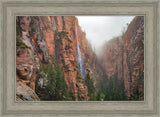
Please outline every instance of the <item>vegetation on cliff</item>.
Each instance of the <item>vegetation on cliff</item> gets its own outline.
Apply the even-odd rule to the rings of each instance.
[[[30,48],[26,45],[25,44],[19,37],[16,37],[16,49],[20,49],[19,48],[21,49]]]
[[[75,99],[74,98],[73,94],[67,90],[67,86],[65,81],[64,78],[64,74],[63,74],[59,65],[60,64],[55,64],[52,60],[52,63],[48,64],[44,65],[46,64],[41,64],[41,68],[40,69],[42,74],[44,72],[46,75],[46,79],[45,79],[45,75],[41,75],[40,77],[44,79],[43,84],[42,82],[42,86],[38,85],[36,89],[36,93],[37,93],[41,100],[54,101],[71,100]]]
[[[88,90],[88,96],[89,96],[91,101],[97,100],[96,99],[95,92],[95,88],[93,84],[93,81],[90,77],[90,72],[87,68],[87,73],[85,79],[85,85],[87,86]]]
[[[20,26],[20,22],[16,21],[16,49],[20,49],[18,48],[22,49],[29,48],[22,40],[23,39],[21,39],[17,36],[21,36],[22,32],[21,33],[22,30]]]
[[[16,18],[16,46],[17,52],[16,65],[17,75],[17,83],[25,85],[23,87],[19,87],[17,95],[18,100],[37,100],[52,101],[70,101],[74,100],[85,101],[113,101],[136,100],[144,100],[144,74],[143,70],[144,58],[144,49],[143,45],[144,39],[144,31],[143,27],[144,23],[142,17],[136,17],[128,26],[127,30],[123,32],[122,36],[117,37],[104,44],[103,50],[99,58],[92,49],[90,44],[86,39],[86,35],[81,29],[79,25],[75,23],[78,20],[73,16],[22,16]],[[85,78],[81,77],[81,71],[78,64],[77,48],[83,60],[84,69],[85,73]],[[30,91],[34,92],[34,95],[27,94],[27,95],[18,94],[20,92],[26,92],[25,87]],[[78,31],[76,36],[75,31]],[[74,29],[77,27],[77,30]],[[32,99],[32,95],[34,98]]]
[[[144,97],[144,72],[139,69],[139,77],[138,78],[134,83],[133,87],[133,91],[129,98],[129,100],[134,100],[134,101],[138,100],[142,100]]]
[[[111,101],[122,101],[127,100],[127,98],[125,90],[124,83],[123,79],[121,79],[119,80],[116,72],[114,75],[109,78],[105,81],[103,79],[103,82],[99,92],[98,93],[97,98],[98,100]]]
[[[144,17],[142,16],[136,16],[128,26],[126,30],[123,30],[121,35],[112,39],[104,44],[102,52],[100,55],[100,60],[102,67],[108,78],[113,77],[118,71],[117,78],[117,79],[121,79],[125,81],[124,82],[125,93],[127,97],[126,100],[143,100],[144,98],[143,91],[144,80],[143,82],[144,76],[141,75],[144,74],[144,26]]]

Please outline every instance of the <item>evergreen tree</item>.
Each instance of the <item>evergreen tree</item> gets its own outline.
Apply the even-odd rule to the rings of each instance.
[[[90,98],[90,100],[95,100],[96,96],[95,98],[95,88],[93,84],[93,80],[91,79],[89,74],[90,72],[87,68],[87,73],[85,79],[85,85],[87,86],[88,90],[88,95]]]
[[[56,70],[57,71],[56,82],[56,92],[55,99],[58,100],[64,100],[68,98],[69,94],[67,90],[67,87],[64,79],[64,75],[62,75],[61,69],[58,63]]]
[[[54,100],[55,95],[56,91],[56,81],[55,83],[56,71],[54,70],[50,71],[49,71],[47,79],[48,81],[46,87],[45,86],[46,91],[46,95],[48,95],[49,99],[50,100]]]
[[[47,65],[41,64],[41,66],[40,70],[44,72],[47,76],[47,79],[46,84],[43,88],[39,87],[37,87],[36,91],[38,95],[41,99],[42,100],[51,100],[49,101],[54,100],[72,100],[74,96],[70,93],[68,92],[66,83],[64,78],[64,74],[62,72],[59,64],[56,65],[56,68],[53,67],[53,64],[49,64]]]
[[[129,100],[140,100],[144,99],[144,91],[143,93],[144,85],[143,86],[144,78],[144,74],[139,68],[139,76],[137,80],[135,82],[133,88],[133,92],[129,98]],[[141,87],[141,91],[140,89]]]
[[[105,97],[105,94],[101,92],[100,91],[97,95],[96,99],[98,100],[96,101],[103,101]]]
[[[98,93],[97,98],[97,100],[114,101],[115,99],[115,101],[126,100],[127,98],[125,92],[125,90],[123,78],[122,77],[120,81],[118,78],[118,73],[115,73],[115,74],[108,79],[109,78],[105,78],[104,77],[105,81],[102,86]]]
[[[45,86],[43,87],[38,86],[36,89],[36,93],[37,93],[41,100],[54,100],[55,92],[56,85],[55,84],[56,72],[52,65],[53,64],[47,65],[41,64],[40,70],[44,72],[47,76],[47,79],[43,79],[47,81],[45,81]],[[45,76],[40,75],[40,77],[44,78]]]

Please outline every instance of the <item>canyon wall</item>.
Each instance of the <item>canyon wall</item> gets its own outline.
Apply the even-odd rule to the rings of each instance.
[[[133,92],[133,89],[135,82],[138,79],[141,72],[144,72],[144,17],[142,16],[136,16],[128,26],[126,30],[126,31],[121,32],[123,33],[122,36],[116,37],[110,40],[103,46],[103,50],[100,56],[101,65],[102,65],[104,70],[108,77],[110,77],[114,75],[116,73],[118,73],[118,78],[124,80],[125,87],[127,96],[130,97]],[[143,83],[141,83],[139,87],[140,89],[138,90],[143,91]]]
[[[88,90],[86,86],[84,84],[84,80],[82,77],[81,80],[77,82],[76,77],[77,79],[77,43],[75,33],[75,20],[77,23],[76,22],[77,32],[77,37],[79,44],[80,50],[85,63],[85,67],[87,70],[89,65],[88,65],[87,61],[92,60],[91,57],[92,58],[94,54],[89,43],[88,43],[86,39],[85,34],[81,29],[75,16],[21,16],[16,18],[17,22],[17,38],[20,42],[22,41],[24,47],[17,47],[16,53],[17,53],[16,63],[17,77],[17,81],[20,81],[28,86],[35,91],[35,85],[36,81],[39,77],[38,73],[40,72],[40,65],[42,64],[46,65],[50,63],[51,63],[51,59],[48,58],[53,58],[55,62],[60,64],[61,69],[64,74],[64,77],[69,91],[73,92],[74,96],[75,96],[75,100],[78,100],[78,96],[83,100],[88,100],[89,98],[87,94],[88,94]],[[89,70],[92,71],[92,69]]]
[[[84,67],[86,72],[90,70],[90,76],[93,81],[94,85],[96,89],[95,94],[97,93],[102,82],[105,77],[109,78],[118,72],[118,78],[123,79],[126,91],[126,94],[129,98],[133,92],[133,88],[142,71],[144,73],[144,19],[140,16],[136,16],[133,20],[128,26],[127,30],[122,32],[122,36],[116,37],[105,43],[103,47],[101,52],[97,58],[96,54],[93,51],[91,46],[89,42],[87,41],[85,32],[82,31],[79,25],[78,20],[75,16],[16,16],[16,60],[17,82],[17,100],[39,100],[39,99],[35,92],[37,83],[41,79],[45,79],[46,75],[40,75],[45,73],[42,73],[41,69],[42,65],[46,66],[50,64],[54,61],[54,64],[59,64],[64,76],[68,91],[72,92],[77,101],[79,97],[83,100],[89,100],[88,89],[84,82],[84,78],[81,77],[77,79],[79,71],[79,66],[77,62],[77,41],[78,40],[80,50]],[[143,81],[139,87],[139,91],[143,91]],[[76,29],[77,31],[77,40],[76,39]],[[140,99],[143,100],[143,98]]]

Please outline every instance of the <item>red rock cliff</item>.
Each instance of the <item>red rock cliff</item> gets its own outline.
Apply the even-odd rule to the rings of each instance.
[[[122,36],[118,37],[115,38],[107,42],[104,46],[103,51],[101,54],[100,58],[101,64],[106,73],[108,77],[110,77],[117,72],[118,72],[118,77],[119,79],[123,78],[124,80],[125,87],[127,96],[129,97],[132,94],[133,90],[134,89],[132,89],[135,82],[138,78],[140,73],[140,71],[144,72],[144,21],[143,17],[139,16],[138,16],[134,18],[133,21],[129,24],[127,29]],[[140,87],[140,90],[143,91],[143,83]]]
[[[88,100],[88,90],[84,83],[84,79],[77,80],[77,74],[78,70],[77,65],[77,42],[78,39],[81,54],[82,56],[84,67],[90,71],[90,76],[93,80],[97,93],[97,88],[105,73],[109,77],[118,72],[118,77],[119,79],[123,78],[125,86],[127,96],[130,96],[133,91],[132,87],[137,79],[140,71],[143,71],[144,67],[144,50],[143,46],[144,40],[144,21],[143,17],[135,17],[133,21],[129,25],[126,31],[122,36],[111,40],[105,44],[99,60],[96,56],[86,38],[85,32],[82,31],[78,23],[78,20],[73,16],[22,16],[16,18],[17,22],[17,38],[20,45],[16,51],[17,56],[16,61],[17,78],[17,82],[21,82],[35,91],[35,87],[36,81],[40,72],[40,62],[46,65],[52,62],[49,58],[54,58],[55,61],[60,64],[61,69],[64,74],[64,77],[69,91],[73,92],[76,101],[79,97],[83,100]],[[77,40],[75,34],[76,28],[77,26]],[[141,85],[141,90],[143,90],[143,85]],[[24,88],[18,88],[22,90]]]
[[[75,20],[77,23],[78,39],[82,56],[84,58],[85,54],[90,52],[88,48],[89,46],[87,41],[85,37],[85,33],[81,31],[80,27],[79,27],[77,19],[73,16],[39,16],[33,17],[23,16],[21,17],[17,17],[17,23],[19,26],[19,34],[17,34],[18,38],[20,38],[23,42],[29,48],[25,48],[17,49],[17,79],[21,80],[22,82],[26,84],[34,90],[35,90],[35,83],[37,76],[36,72],[39,72],[40,62],[44,63],[42,64],[47,64],[51,62],[49,58],[49,57],[53,57],[60,65],[62,71],[63,71],[66,83],[69,91],[72,91],[76,99],[74,100],[78,100],[78,95],[84,100],[88,100],[88,95],[87,97],[88,92],[87,87],[81,82],[77,82],[76,77],[77,79],[77,43],[75,35]]]

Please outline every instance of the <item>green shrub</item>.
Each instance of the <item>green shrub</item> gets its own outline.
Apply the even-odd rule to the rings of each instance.
[[[68,36],[64,39],[68,40],[69,43],[73,42],[68,38]]]
[[[60,31],[56,30],[56,32],[59,36],[63,35],[67,35],[69,33],[65,31]]]
[[[65,50],[67,50],[72,47],[67,45],[65,46]]]
[[[36,16],[32,16],[30,17],[31,19],[30,25],[31,29],[32,32],[36,32],[37,30],[36,25],[36,21],[39,21],[39,18]]]
[[[19,35],[21,35],[21,28],[19,22],[16,21],[16,33],[17,37]]]
[[[31,20],[31,23],[35,23],[37,19],[38,22],[39,20],[38,16],[30,16]]]
[[[76,78],[77,82],[81,82],[82,78],[80,74],[79,68],[77,71],[77,77]]]
[[[35,29],[37,28],[32,26],[31,29],[32,32],[36,32],[37,29]]]
[[[26,45],[25,44],[20,38],[16,37],[16,49],[17,49],[21,48],[19,49],[31,48]]]

